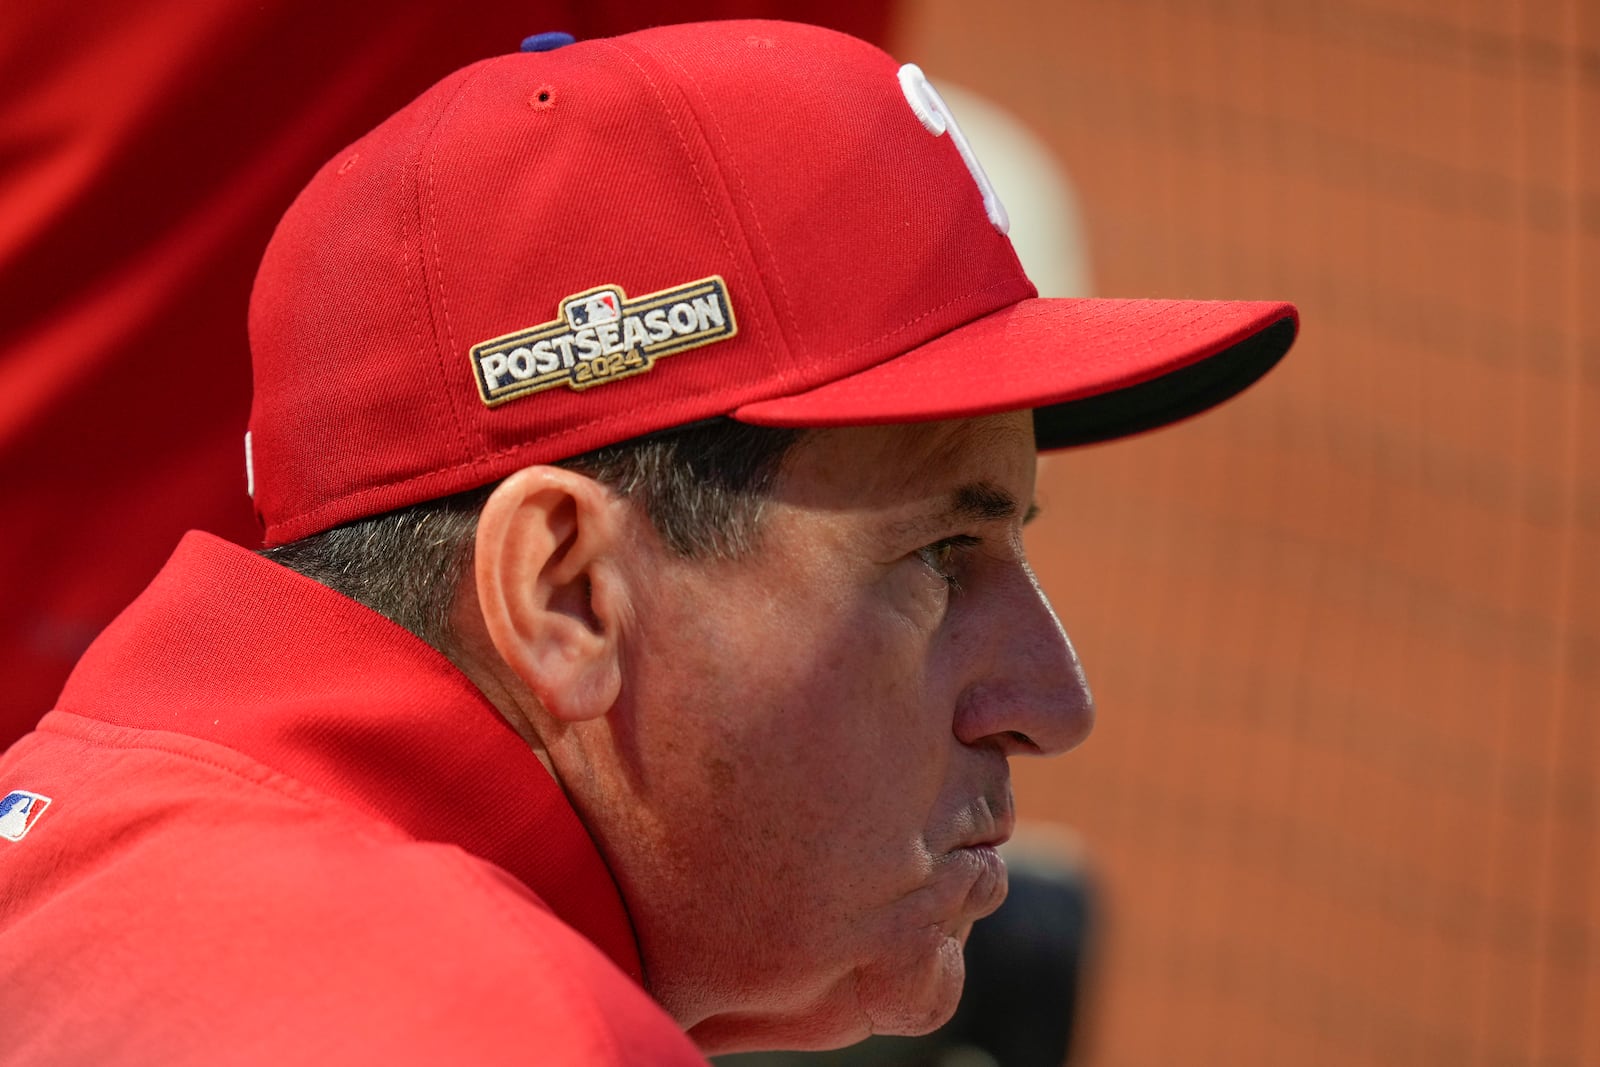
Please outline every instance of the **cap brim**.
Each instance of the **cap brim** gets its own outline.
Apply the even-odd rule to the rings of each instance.
[[[736,419],[758,425],[786,427],[824,427],[924,421],[1033,409],[1039,448],[1052,449],[1092,443],[1152,429],[1197,414],[1237,394],[1268,371],[1287,352],[1297,332],[1298,318],[1294,305],[1278,302],[1136,300],[1036,298],[1024,300],[961,326],[881,364],[805,392],[744,405],[731,413]]]

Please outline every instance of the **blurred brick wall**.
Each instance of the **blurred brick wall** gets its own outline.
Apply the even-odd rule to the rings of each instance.
[[[1091,1064],[1600,1064],[1600,276],[1600,6],[1589,2],[1157,0],[978,4],[963,0],[906,3],[893,45],[898,56],[1007,104],[1049,141],[1078,185],[1098,295],[1285,297],[1301,303],[1305,332],[1285,365],[1229,408],[1175,430],[1053,459],[1042,472],[1043,517],[1029,535],[1038,570],[1087,663],[1102,709],[1097,736],[1067,760],[1019,768],[1022,809],[1082,831],[1106,885],[1107,918],[1081,1061]]]

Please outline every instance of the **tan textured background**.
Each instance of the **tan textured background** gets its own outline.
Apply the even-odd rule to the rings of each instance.
[[[1077,183],[1098,295],[1290,297],[1302,306],[1305,332],[1288,361],[1255,391],[1214,415],[1174,430],[1053,460],[1040,489],[1047,510],[1030,537],[1038,568],[1087,664],[1102,706],[1098,734],[1067,760],[1019,769],[1023,810],[1082,831],[1106,890],[1107,921],[1081,1049],[1085,1064],[1600,1064],[1600,291],[1600,3],[1123,0],[1082,3],[921,0],[904,6],[895,52],[1008,105],[1045,138]]]

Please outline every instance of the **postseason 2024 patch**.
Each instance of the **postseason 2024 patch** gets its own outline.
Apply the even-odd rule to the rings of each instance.
[[[556,320],[474,345],[469,352],[482,401],[489,406],[563,385],[578,391],[652,370],[660,358],[735,336],[738,329],[723,278],[713,276],[630,300],[617,285],[597,287],[562,299]]]

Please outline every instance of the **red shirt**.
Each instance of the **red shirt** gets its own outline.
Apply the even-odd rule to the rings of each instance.
[[[71,677],[56,709],[0,759],[0,874],[0,1061],[9,1064],[498,1063],[704,1065],[704,1058],[644,990],[637,946],[619,892],[591,838],[542,763],[475,688],[442,656],[399,627],[325,587],[207,534],[191,533],[147,591],[96,640]]]

